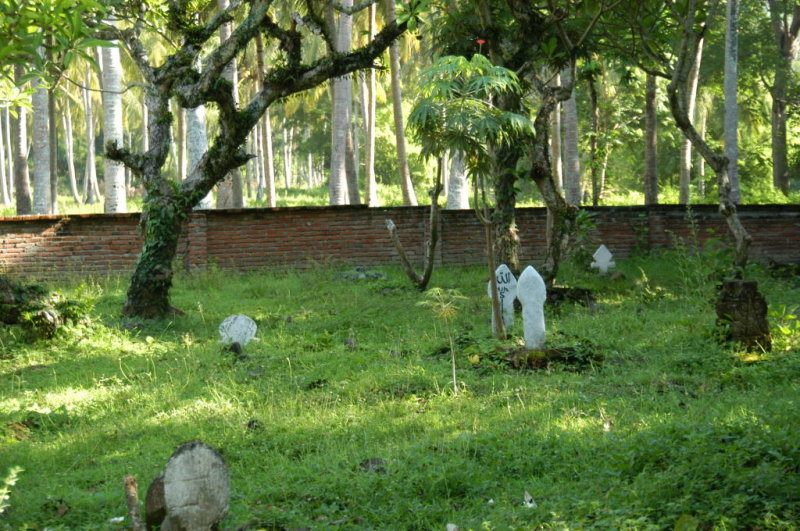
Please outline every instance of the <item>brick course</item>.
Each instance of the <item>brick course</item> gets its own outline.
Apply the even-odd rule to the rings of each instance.
[[[180,239],[176,266],[190,270],[203,269],[212,264],[221,269],[249,270],[266,267],[309,267],[317,263],[372,266],[399,264],[385,224],[387,218],[393,220],[412,262],[421,263],[429,233],[427,207],[368,208],[363,206],[196,211],[189,217]],[[138,228],[139,214],[0,217],[0,270],[9,274],[43,278],[56,278],[66,275],[130,274],[143,243]],[[691,231],[684,208],[674,205],[652,207],[599,207],[585,209],[594,214],[596,228],[591,238],[605,244],[617,258],[623,258],[636,249],[659,249],[673,245],[675,237],[689,238]],[[740,213],[743,223],[754,239],[750,255],[756,259],[770,258],[780,262],[800,263],[800,205],[741,206]],[[450,211],[443,209],[440,224],[441,239],[436,254],[437,264],[467,265],[483,263],[484,258],[484,230],[471,210]],[[544,258],[546,211],[541,208],[522,208],[517,210],[517,223],[521,241],[520,256],[523,263],[538,262]],[[724,220],[715,206],[693,206],[692,212],[698,238],[702,241],[715,237],[730,240]]]

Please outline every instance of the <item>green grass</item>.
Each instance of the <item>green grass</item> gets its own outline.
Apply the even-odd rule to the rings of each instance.
[[[142,494],[178,444],[199,438],[221,450],[230,468],[233,492],[226,530],[257,521],[256,529],[443,529],[449,521],[465,529],[605,528],[610,529],[720,528],[792,529],[800,519],[799,352],[800,335],[791,314],[800,297],[798,279],[774,279],[755,266],[752,270],[772,308],[788,307],[774,324],[775,351],[753,356],[714,341],[712,262],[682,250],[660,257],[620,261],[625,278],[606,280],[573,267],[565,267],[562,282],[594,288],[600,304],[596,311],[575,305],[548,312],[548,341],[553,347],[583,341],[605,360],[579,372],[559,365],[540,371],[515,371],[498,362],[491,337],[483,268],[436,269],[431,286],[458,290],[467,297],[452,322],[460,393],[453,395],[447,332],[398,269],[383,269],[386,279],[353,281],[327,269],[236,274],[213,272],[177,278],[172,301],[188,315],[132,327],[119,318],[127,279],[111,278],[60,286],[68,295],[94,301],[91,321],[68,330],[52,341],[26,344],[10,326],[0,332],[0,481],[13,466],[23,467],[0,519],[0,529],[123,529],[109,520],[126,514],[121,478],[134,473]],[[236,363],[217,341],[217,325],[231,313],[246,313],[259,323],[258,340],[244,348],[249,359]],[[361,461],[382,458],[386,474],[361,469]],[[527,491],[537,507],[524,506]],[[516,342],[521,332],[519,321],[512,330]],[[345,342],[355,337],[355,350]]]

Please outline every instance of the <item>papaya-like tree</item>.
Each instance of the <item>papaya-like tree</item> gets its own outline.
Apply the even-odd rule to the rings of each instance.
[[[248,135],[271,104],[286,97],[362,68],[374,67],[376,58],[405,30],[409,19],[389,24],[369,43],[348,53],[336,53],[335,33],[323,14],[327,6],[342,10],[341,5],[332,1],[305,0],[301,3],[303,14],[295,13],[290,20],[276,19],[275,14],[284,2],[265,0],[232,0],[226,9],[213,11],[204,21],[196,21],[197,5],[189,0],[173,0],[151,15],[141,0],[126,0],[117,5],[118,18],[128,18],[128,26],[110,30],[111,36],[121,41],[140,70],[145,86],[148,121],[149,151],[135,152],[112,143],[106,145],[107,156],[124,163],[138,176],[146,191],[141,220],[144,242],[130,282],[123,311],[126,316],[149,318],[163,317],[172,311],[169,298],[173,277],[172,264],[183,224],[195,205],[230,171],[245,164],[252,157],[244,150]],[[218,133],[210,142],[209,149],[181,183],[176,183],[162,172],[169,153],[172,117],[169,102],[174,97],[182,108],[190,108],[212,103],[218,110]],[[266,71],[257,92],[237,106],[231,83],[222,75],[224,70],[260,33],[263,38],[277,42],[281,55]],[[147,16],[164,16],[169,30],[177,36],[176,48],[160,65],[151,63],[142,36],[149,25]],[[303,56],[303,43],[321,38],[327,47],[327,54],[308,63]],[[215,36],[222,25],[231,22],[235,25],[226,41],[219,44]],[[203,50],[204,66],[201,72],[196,67],[196,59]],[[414,16],[418,1],[408,5],[409,16]],[[362,3],[351,10],[364,8]]]
[[[497,146],[492,152],[492,183],[496,200],[492,218],[495,233],[497,261],[508,264],[512,270],[519,270],[518,250],[519,244],[514,215],[518,180],[528,179],[535,183],[547,207],[553,221],[548,227],[548,250],[542,272],[548,283],[554,283],[577,217],[578,208],[568,203],[554,177],[550,153],[550,118],[556,106],[570,97],[574,88],[576,64],[580,55],[584,54],[599,21],[620,4],[620,0],[600,0],[596,2],[554,2],[550,0],[507,0],[500,2],[473,0],[452,5],[433,26],[437,41],[446,53],[468,57],[477,52],[485,54],[495,65],[502,66],[517,73],[523,90],[519,93],[507,92],[493,102],[502,111],[533,116],[534,131],[523,140],[512,145]],[[552,73],[565,70],[571,74],[558,85]]]

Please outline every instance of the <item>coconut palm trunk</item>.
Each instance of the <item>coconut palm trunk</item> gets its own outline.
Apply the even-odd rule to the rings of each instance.
[[[410,174],[406,146],[402,107],[402,101],[400,77],[399,44],[396,40],[389,48],[391,85],[395,134],[397,147],[398,163],[400,174],[400,184],[402,192],[404,205],[409,206],[414,206],[418,204]],[[386,10],[387,20],[390,24],[396,19],[394,0],[386,0]]]
[[[33,214],[44,215],[52,212],[50,173],[50,128],[49,111],[48,90],[43,86],[38,78],[34,78],[32,85],[34,92],[32,97],[33,131]]]
[[[645,161],[644,184],[645,205],[654,205],[658,204],[658,196],[659,190],[657,166],[657,92],[656,77],[648,73],[646,77],[645,100],[645,150],[644,157]]]
[[[15,203],[17,215],[27,215],[32,213],[32,199],[31,195],[29,171],[27,159],[28,151],[27,106],[18,106],[17,111],[17,116],[12,122],[12,131],[11,136],[14,161],[14,175]],[[16,65],[14,70],[15,82],[21,86],[24,73],[22,66]]]
[[[7,177],[7,169],[6,159],[11,157],[9,150],[10,144],[7,142],[2,125],[2,115],[0,115],[0,187],[2,194],[3,205],[7,207],[11,205],[11,198],[8,178]]]
[[[347,178],[347,140],[350,127],[352,102],[352,88],[349,76],[335,78],[332,84],[333,98],[331,136],[331,162],[329,188],[329,197],[331,205],[343,205],[351,202]],[[348,14],[343,12],[338,15],[336,46],[336,52],[345,53],[349,51],[351,46],[352,26],[352,17]],[[353,4],[352,0],[344,0],[341,5],[345,8],[350,8]]]
[[[67,166],[69,178],[70,189],[74,200],[77,204],[81,204],[82,200],[78,187],[76,174],[74,152],[73,129],[71,106],[69,98],[65,98],[64,111],[62,114],[62,118],[65,140],[65,144],[67,159]]]
[[[122,78],[123,74],[119,48],[115,46],[102,47],[103,79],[103,133],[104,145],[115,144],[120,148],[124,145],[123,134],[122,101]],[[120,162],[104,157],[104,178],[105,192],[104,213],[119,213],[127,211],[124,166]]]
[[[800,28],[800,4],[794,3],[791,20],[789,16],[787,3],[776,0],[766,0],[769,7],[771,24],[779,56],[771,91],[772,100],[771,113],[771,126],[773,173],[773,186],[785,194],[789,194],[789,172],[787,138],[788,104],[787,100],[789,87],[792,76],[792,64],[797,59],[799,51],[796,42]]]
[[[725,142],[725,155],[728,160],[728,178],[730,182],[730,197],[732,202],[736,204],[740,202],[740,190],[738,174],[738,93],[737,89],[738,67],[738,36],[739,0],[728,0],[727,3],[724,80],[725,115],[724,120]]]

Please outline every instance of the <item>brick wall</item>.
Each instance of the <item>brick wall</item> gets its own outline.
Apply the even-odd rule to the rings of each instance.
[[[315,264],[396,265],[398,261],[384,222],[389,218],[393,219],[411,260],[421,262],[428,233],[428,208],[422,207],[370,208],[359,206],[200,211],[191,216],[180,239],[177,264],[186,269],[206,268],[210,263],[222,269],[252,269],[264,267],[309,267]],[[133,268],[142,243],[138,230],[139,214],[0,217],[0,270],[10,274],[49,278],[70,274],[75,275],[117,273],[128,274]],[[687,238],[691,232],[684,208],[669,205],[654,207],[603,207],[586,209],[594,214],[596,229],[591,236],[596,243],[605,243],[616,257],[622,258],[637,248],[656,249],[671,246],[675,236]],[[744,225],[753,236],[752,257],[800,264],[800,205],[741,207],[740,214]],[[442,238],[436,252],[437,262],[450,265],[483,263],[485,232],[472,211],[442,211],[440,234]],[[546,214],[542,208],[524,208],[517,211],[519,233],[522,244],[520,253],[523,263],[540,261],[544,255]],[[728,239],[725,221],[714,206],[695,206],[692,211],[699,238],[704,240],[712,236]]]

